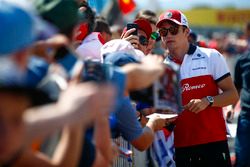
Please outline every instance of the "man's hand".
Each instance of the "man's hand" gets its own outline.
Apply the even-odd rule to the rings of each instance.
[[[135,28],[131,28],[133,29],[128,30],[123,33],[122,32],[121,39],[122,39],[126,40],[131,43],[134,47],[136,49],[138,49],[139,41],[139,37],[135,35],[131,35],[132,31],[133,32],[137,30]]]
[[[150,69],[151,68],[160,70],[163,74],[165,68],[164,67],[165,65],[163,63],[163,58],[161,56],[155,55],[150,55],[143,57],[141,61],[141,65],[142,64],[146,66]]]
[[[198,113],[208,107],[209,103],[207,99],[205,98],[201,98],[203,99],[194,99],[190,100],[190,102],[184,106],[184,109],[188,110],[197,114]]]
[[[156,116],[157,117],[150,118],[147,124],[148,125],[153,127],[154,131],[155,132],[159,130],[162,130],[162,128],[168,125],[172,122],[176,120],[177,118],[164,119]]]
[[[57,49],[62,46],[67,46],[69,43],[69,41],[67,37],[63,35],[59,34],[57,35],[55,35],[50,38],[46,40],[39,41],[35,43],[34,44],[32,48],[32,53],[37,56],[44,58],[46,61],[51,62],[53,61],[54,54]],[[51,51],[48,51],[49,50]]]
[[[76,123],[80,122],[86,125],[88,125],[92,123],[96,118],[97,117],[107,116],[108,115],[112,105],[113,105],[114,99],[114,89],[109,85],[105,85],[99,86],[92,83],[81,83],[79,84],[73,85],[69,85],[69,86],[61,95],[58,104],[59,111],[66,113],[72,118],[72,123]]]
[[[227,123],[232,123],[234,118],[234,107],[233,109],[232,105],[231,105],[224,107],[223,110],[224,111]]]
[[[165,66],[162,62],[162,58],[159,56],[147,56],[142,59],[141,64],[139,64],[131,63],[126,65],[121,68],[122,70],[127,76],[126,90],[130,91],[133,90],[139,90],[145,88],[146,88],[152,84],[155,81],[162,75],[163,75],[165,69],[164,65]]]

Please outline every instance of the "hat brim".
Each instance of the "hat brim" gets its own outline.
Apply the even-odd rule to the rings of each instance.
[[[138,25],[139,29],[145,32],[147,36],[147,39],[149,39],[151,35],[152,31],[151,25],[150,22],[146,21],[148,20],[141,19],[137,19],[139,20],[135,20],[134,23],[136,23]]]

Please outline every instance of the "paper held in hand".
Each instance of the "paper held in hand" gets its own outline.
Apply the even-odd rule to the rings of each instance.
[[[158,116],[163,119],[167,119],[174,118],[178,116],[177,114],[166,114],[154,113],[145,117],[149,118],[153,118]]]

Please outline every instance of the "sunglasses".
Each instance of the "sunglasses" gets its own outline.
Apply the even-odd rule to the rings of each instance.
[[[160,38],[160,34],[157,32],[152,32],[151,35],[151,39],[156,40],[154,41],[158,41]]]
[[[162,37],[166,37],[168,34],[169,31],[171,35],[177,35],[179,31],[178,32],[179,28],[180,27],[172,26],[169,28],[161,28],[159,31],[160,36]]]
[[[149,42],[147,38],[144,36],[139,36],[139,43],[144,46],[147,46]]]

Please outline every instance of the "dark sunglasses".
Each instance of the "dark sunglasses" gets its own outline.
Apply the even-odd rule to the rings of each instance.
[[[171,28],[161,28],[159,31],[160,36],[162,37],[166,37],[168,34],[169,31],[171,35],[177,35],[179,31],[178,32],[179,28],[180,27],[174,26],[169,27]]]
[[[148,40],[145,36],[139,36],[139,43],[144,46],[148,45],[149,41]]]

